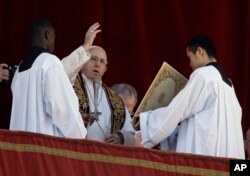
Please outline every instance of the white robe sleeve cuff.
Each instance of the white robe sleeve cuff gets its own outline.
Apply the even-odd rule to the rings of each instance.
[[[142,142],[143,146],[147,148],[151,148],[158,144],[156,144],[149,140],[148,132],[146,131],[147,127],[147,121],[148,117],[151,112],[151,111],[147,112],[140,113],[140,126],[142,138]]]
[[[90,58],[90,54],[87,52],[85,50],[82,45],[75,50],[68,56],[62,59],[61,61],[63,65],[64,69],[68,76],[72,85],[74,85],[75,80],[84,63],[86,63]]]

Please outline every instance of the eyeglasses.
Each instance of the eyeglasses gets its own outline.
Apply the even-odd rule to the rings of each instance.
[[[90,61],[98,63],[98,62],[102,65],[107,65],[107,63],[105,59],[93,56],[93,57],[90,58]]]

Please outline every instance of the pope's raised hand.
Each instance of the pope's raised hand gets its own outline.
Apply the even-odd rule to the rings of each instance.
[[[99,29],[100,25],[97,21],[95,24],[94,22],[94,24],[90,26],[85,35],[85,40],[83,46],[86,52],[89,52],[90,47],[92,46],[95,38],[97,34],[97,33],[101,32],[101,29]]]

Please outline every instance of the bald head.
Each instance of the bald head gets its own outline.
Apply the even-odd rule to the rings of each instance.
[[[132,114],[135,106],[136,106],[137,102],[137,92],[134,87],[128,84],[124,83],[119,83],[121,84],[115,84],[110,88],[119,95],[122,99],[130,114]]]
[[[107,56],[106,52],[102,47],[93,45],[93,46],[90,47],[89,51],[91,55],[93,55],[97,53],[101,56],[103,57],[101,58],[104,58],[107,62]]]

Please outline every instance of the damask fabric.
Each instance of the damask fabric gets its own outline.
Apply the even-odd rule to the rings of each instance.
[[[102,82],[102,87],[104,91],[106,96],[107,96],[111,111],[111,129],[110,133],[113,133],[120,130],[123,127],[125,119],[126,114],[124,105],[120,97],[117,95],[103,83]],[[89,103],[92,99],[90,98],[89,100],[88,96],[88,92],[85,87],[86,84],[84,80],[81,75],[82,74],[79,74],[76,79],[74,86],[74,89],[78,97],[79,101],[79,107],[81,114],[88,113],[86,114],[90,114],[90,110]],[[103,94],[102,92],[101,96]]]
[[[227,158],[210,157],[204,156],[161,151],[137,147],[108,144],[96,141],[85,140],[67,139],[49,136],[35,133],[25,132],[17,132],[0,130],[0,176],[9,176],[24,175],[31,176],[35,175],[44,176],[81,175],[104,176],[116,175],[123,176],[142,176],[179,175],[229,175],[229,159]]]
[[[30,69],[21,72],[17,69],[14,76],[11,88],[13,95],[13,100],[10,126],[10,130],[17,130],[28,131],[63,137],[74,138],[85,138],[86,134],[86,129],[78,109],[78,101],[74,91],[59,59],[54,55],[47,53],[41,53],[35,60]]]
[[[215,156],[237,158],[245,159],[244,152],[243,137],[241,124],[242,112],[233,87],[231,87],[221,79],[222,77],[218,70],[213,66],[207,66],[196,69],[191,75],[187,84],[172,101],[169,106],[157,109],[153,111],[145,112],[140,114],[140,121],[143,146],[150,148],[155,145],[165,140],[174,130],[180,122],[180,129],[177,144],[176,152],[181,152],[206,155]]]
[[[132,145],[134,144],[134,130],[130,122],[131,118],[120,97],[117,95],[109,88],[103,83],[100,87],[98,95],[99,95],[98,100],[98,112],[102,113],[98,116],[98,120],[92,124],[87,126],[87,139],[93,139],[103,141],[111,134],[115,132],[119,131],[123,134],[124,138],[124,143]],[[87,78],[84,74],[80,73],[77,77],[76,82],[75,80],[74,88],[79,100],[80,111],[83,115],[83,113],[89,113],[94,112],[94,93],[93,82]]]

